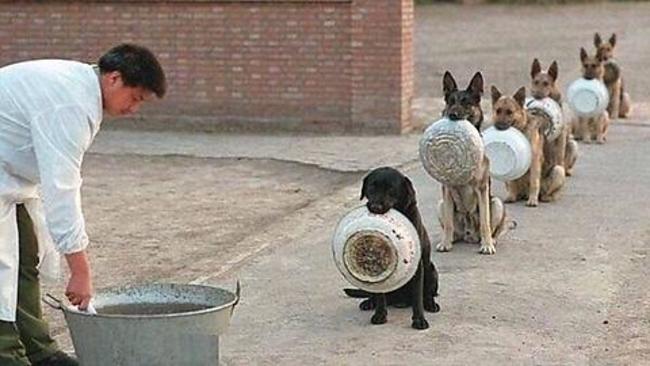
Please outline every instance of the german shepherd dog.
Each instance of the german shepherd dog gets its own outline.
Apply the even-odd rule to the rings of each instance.
[[[608,90],[610,98],[607,109],[609,113],[610,118],[627,118],[631,111],[631,102],[629,94],[624,89],[624,83],[620,67],[614,58],[614,51],[616,44],[616,35],[614,32],[607,42],[603,42],[598,32],[594,34],[594,44],[596,48],[596,56],[603,62],[604,68],[603,80]]]
[[[564,128],[559,136],[554,140],[547,143],[544,147],[545,150],[544,155],[554,159],[553,165],[562,165],[567,176],[571,176],[573,172],[573,168],[578,156],[578,146],[571,133],[571,123],[565,123]],[[549,97],[557,102],[561,107],[562,103],[562,94],[557,86],[558,72],[558,64],[554,60],[547,71],[542,71],[541,65],[538,59],[534,58],[531,68],[531,94],[534,99],[543,99]]]
[[[601,144],[605,143],[608,128],[610,121],[609,112],[606,110],[599,115],[594,117],[583,117],[577,116],[573,123],[574,135],[577,140],[581,140],[586,143],[590,143],[592,139]],[[583,47],[580,51],[580,56],[582,67],[582,74],[583,78],[590,80],[594,79],[603,80],[605,70],[602,61],[597,55],[589,56]]]
[[[545,150],[546,138],[543,131],[547,128],[545,124],[550,123],[548,116],[524,109],[526,94],[525,87],[521,87],[512,97],[504,95],[493,85],[491,91],[493,110],[492,117],[495,128],[502,130],[510,128],[515,128],[522,132],[530,142],[532,150],[532,161],[528,172],[523,176],[515,180],[506,182],[506,188],[509,193],[505,201],[509,203],[523,199],[527,199],[526,205],[530,207],[536,207],[539,201],[552,201],[556,199],[565,181],[565,171],[562,165],[557,163],[555,156],[547,156]]]
[[[422,222],[417,205],[415,190],[410,179],[395,169],[388,167],[381,167],[373,170],[364,178],[361,191],[361,199],[368,198],[366,205],[369,211],[376,214],[384,214],[392,208],[406,216],[416,229],[420,240],[421,250],[421,258],[416,272],[412,279],[399,289],[386,293],[373,294],[359,289],[343,289],[348,296],[367,299],[360,303],[360,310],[376,310],[370,321],[374,324],[382,324],[387,322],[387,305],[402,307],[411,306],[413,310],[412,321],[412,327],[416,329],[425,329],[429,327],[424,315],[424,310],[431,312],[437,312],[441,309],[435,301],[438,291],[438,274],[435,266],[431,260],[431,243],[427,232]]]
[[[472,243],[480,243],[479,253],[484,254],[494,254],[497,239],[504,229],[506,218],[506,212],[502,200],[491,195],[491,183],[488,158],[484,155],[474,176],[470,182],[461,186],[454,186],[442,185],[442,199],[438,206],[438,216],[442,231],[442,238],[436,249],[442,252],[451,251],[454,242],[461,241]],[[452,120],[469,120],[479,131],[483,120],[483,114],[480,104],[483,91],[483,78],[480,72],[476,73],[465,90],[459,90],[453,76],[447,71],[443,78],[443,88],[445,103],[443,115]]]

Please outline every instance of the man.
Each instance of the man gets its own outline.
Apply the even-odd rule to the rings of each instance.
[[[18,63],[0,68],[0,366],[42,365],[57,366],[78,365],[77,361],[59,350],[51,337],[41,312],[39,275],[56,276],[58,252],[64,255],[71,273],[65,294],[72,304],[86,310],[93,292],[90,267],[85,248],[88,244],[80,198],[81,177],[80,172],[83,156],[98,131],[104,112],[113,116],[135,113],[140,105],[155,95],[162,99],[166,90],[165,75],[155,56],[148,49],[135,45],[123,44],[112,49],[100,58],[97,66],[63,60],[39,60]]]

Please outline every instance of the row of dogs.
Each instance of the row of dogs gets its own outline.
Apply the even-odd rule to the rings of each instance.
[[[556,201],[567,176],[571,176],[578,156],[576,140],[605,142],[610,118],[627,117],[631,109],[629,96],[624,90],[619,67],[605,67],[611,63],[616,42],[615,33],[605,43],[597,32],[594,37],[595,53],[590,56],[583,47],[580,51],[583,78],[604,81],[610,95],[609,107],[601,115],[587,118],[578,117],[564,128],[559,137],[552,141],[547,141],[544,132],[545,126],[551,122],[545,114],[527,110],[524,106],[526,95],[525,87],[521,87],[511,96],[505,95],[493,85],[491,89],[492,111],[492,124],[498,129],[517,128],[526,136],[532,147],[532,162],[528,172],[520,178],[506,183],[507,195],[505,203],[526,200],[526,206],[536,207],[539,201]],[[406,216],[416,228],[421,244],[421,259],[416,272],[409,282],[400,288],[388,293],[371,293],[358,289],[343,289],[348,296],[365,299],[359,305],[361,310],[374,310],[370,323],[383,325],[387,320],[387,306],[412,307],[412,328],[425,329],[429,327],[423,312],[437,312],[441,309],[434,299],[438,293],[438,274],[430,255],[432,246],[418,210],[415,192],[411,180],[397,170],[389,167],[373,169],[363,180],[360,199],[367,199],[366,207],[374,214],[384,214],[393,208]],[[507,220],[506,209],[501,199],[492,195],[488,158],[484,155],[473,180],[462,186],[442,186],[442,198],[438,207],[438,216],[442,231],[441,240],[436,249],[442,252],[451,250],[454,242],[461,241],[480,244],[479,253],[494,254],[497,239],[513,221]],[[483,78],[480,72],[475,73],[466,89],[459,89],[452,73],[446,72],[443,78],[444,105],[443,116],[453,120],[469,120],[480,132],[484,117],[480,102],[483,92]],[[561,94],[557,86],[558,66],[555,60],[545,72],[536,58],[531,66],[531,96],[538,99],[550,97],[561,105]]]

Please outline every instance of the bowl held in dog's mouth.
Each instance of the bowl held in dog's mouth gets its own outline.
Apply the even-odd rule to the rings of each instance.
[[[393,209],[384,214],[372,214],[364,205],[351,211],[340,220],[335,230],[332,241],[332,252],[335,263],[339,271],[348,282],[358,288],[374,293],[383,293],[395,290],[407,283],[413,276],[417,269],[421,254],[420,241],[416,230],[412,223],[401,213]]]
[[[525,135],[513,127],[503,130],[496,129],[495,127],[490,127],[483,132],[483,139],[485,147],[485,153],[489,160],[490,164],[490,173],[493,178],[503,181],[511,181],[519,178],[527,172],[531,164],[532,158],[532,150],[529,142]]]
[[[571,83],[567,91],[567,96],[568,104],[571,109],[577,116],[586,118],[595,117],[603,113],[607,107],[609,100],[608,90],[602,81],[595,79],[589,79],[580,78]]]
[[[428,174],[438,181],[444,184],[454,186],[467,184],[474,176],[483,158],[484,148],[479,132],[468,120],[453,120],[446,118],[442,118],[428,127],[424,132],[419,143],[419,154],[420,160]]]
[[[525,104],[526,109],[540,112],[547,116],[550,122],[544,129],[544,133],[548,141],[552,141],[560,136],[565,126],[561,106],[553,99],[549,97],[539,99],[533,98],[527,98]]]

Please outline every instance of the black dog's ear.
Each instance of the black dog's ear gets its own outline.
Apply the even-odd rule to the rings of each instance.
[[[362,185],[361,191],[360,200],[363,200],[367,195],[366,191],[367,187],[368,175],[366,175],[363,180]]]
[[[451,93],[458,90],[458,88],[455,80],[451,73],[448,71],[446,71],[443,77],[443,92],[445,96],[445,98]]]
[[[616,35],[617,34],[613,33],[610,38],[609,41],[610,44],[612,48],[615,47],[616,43]]]
[[[411,205],[416,203],[416,194],[412,182],[409,178],[405,176],[403,182],[405,191],[407,195],[406,199],[407,203],[406,201],[407,206]]]
[[[480,72],[476,72],[472,78],[469,85],[468,86],[467,90],[472,92],[473,93],[478,95],[482,95],[484,91],[484,83],[482,75]]]
[[[602,40],[600,35],[598,34],[600,33],[595,33],[594,38],[594,45],[597,49],[602,43]]]

